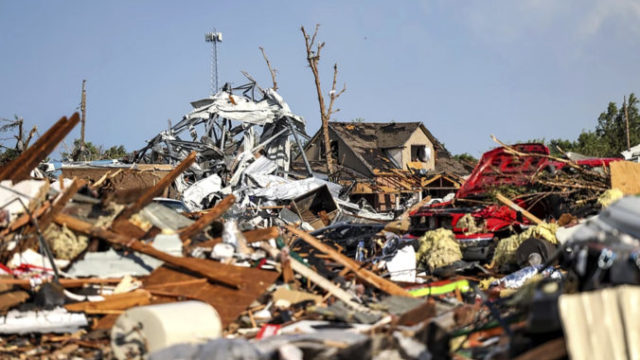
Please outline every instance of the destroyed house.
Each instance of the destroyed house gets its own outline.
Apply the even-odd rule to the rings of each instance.
[[[436,153],[445,149],[433,136],[421,122],[395,123],[329,122],[329,129],[331,148],[331,154],[338,164],[353,170],[362,175],[369,177],[383,171],[398,169],[434,170]],[[305,152],[310,162],[316,163],[325,162],[325,152],[323,139],[319,130],[306,145]]]
[[[397,209],[400,196],[429,194],[425,187],[427,178],[443,173],[452,174],[449,178],[466,174],[465,168],[454,160],[446,149],[421,122],[366,123],[362,122],[329,122],[329,131],[332,156],[336,165],[336,171],[333,175],[334,180],[344,185],[352,185],[350,193],[352,201],[364,198],[379,211],[387,211]],[[314,171],[327,173],[326,164],[326,154],[321,130],[319,130],[305,146],[305,153]]]

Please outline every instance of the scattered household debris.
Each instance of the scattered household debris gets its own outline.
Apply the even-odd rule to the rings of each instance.
[[[59,120],[17,159],[0,169],[0,324],[2,357],[200,359],[403,358],[499,359],[637,357],[637,328],[631,321],[640,283],[640,194],[638,164],[620,159],[556,158],[541,144],[503,145],[484,154],[469,176],[421,123],[329,123],[334,172],[327,171],[319,132],[303,147],[305,123],[273,89],[262,89],[248,76],[250,84],[233,88],[227,85],[214,96],[191,103],[194,110],[151,140],[130,159],[121,162],[40,164],[78,122],[78,114]],[[608,317],[603,328],[589,313]]]

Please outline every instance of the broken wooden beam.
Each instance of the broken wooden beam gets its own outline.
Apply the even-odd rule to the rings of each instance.
[[[53,221],[55,217],[66,205],[82,186],[84,186],[85,182],[74,177],[71,184],[60,193],[57,198],[53,201],[52,205],[49,210],[42,217],[39,221],[38,224],[43,232]]]
[[[247,243],[253,243],[270,240],[278,237],[280,233],[278,227],[268,227],[270,228],[257,229],[246,231],[241,234],[245,237]],[[219,237],[193,245],[193,246],[197,247],[206,248],[213,248],[217,244],[222,242],[222,237]]]
[[[10,176],[15,173],[16,170],[19,166],[24,164],[28,158],[34,155],[35,151],[34,149],[42,147],[45,142],[50,140],[52,136],[64,126],[68,121],[67,116],[61,118],[48,129],[32,146],[28,148],[21,154],[15,159],[4,166],[0,170],[0,180],[10,179]]]
[[[411,297],[410,293],[406,290],[392,282],[382,278],[368,270],[361,267],[361,265],[355,261],[345,256],[330,246],[323,243],[319,240],[307,233],[288,225],[285,228],[290,232],[320,251],[330,256],[332,260],[333,260],[354,272],[357,276],[369,284],[389,294],[401,296]]]
[[[156,249],[152,246],[141,242],[137,238],[130,237],[107,230],[103,228],[95,227],[91,224],[71,216],[62,213],[55,216],[55,221],[61,225],[66,225],[69,229],[92,236],[101,238],[113,244],[117,244],[138,252],[149,255],[170,265],[196,273],[212,281],[234,288],[239,288],[237,282],[231,280],[221,272],[217,272],[215,266],[209,266],[205,265],[200,262],[195,262],[188,258],[176,257]]]
[[[234,195],[230,194],[223,199],[219,202],[211,209],[190,225],[184,228],[179,231],[181,240],[185,241],[200,232],[223,214],[234,204],[236,199]]]
[[[28,213],[24,213],[16,219],[6,228],[0,232],[0,236],[4,237],[5,236],[28,224],[31,222],[31,218]],[[36,219],[40,217],[50,208],[51,204],[49,201],[45,201],[40,207],[35,210],[32,214]]]
[[[526,218],[537,225],[543,223],[543,221],[515,203],[501,194],[496,192],[496,199],[498,200],[513,210],[522,214]]]
[[[57,122],[51,129],[38,139],[35,144],[28,149],[16,159],[11,162],[16,164],[4,174],[4,178],[12,180],[15,182],[27,179],[31,171],[53,151],[58,145],[78,123],[80,119],[77,111],[67,120],[65,116]]]
[[[138,289],[131,292],[105,296],[105,300],[101,301],[88,301],[69,304],[64,306],[67,311],[74,312],[84,312],[94,314],[105,314],[114,311],[125,310],[132,307],[146,305],[150,304],[151,297],[151,293],[142,289]]]

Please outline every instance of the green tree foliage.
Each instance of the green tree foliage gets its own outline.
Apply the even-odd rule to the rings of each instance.
[[[557,154],[559,148],[566,152],[575,152],[590,156],[601,157],[619,157],[621,152],[627,149],[625,112],[624,111],[624,105],[617,106],[616,102],[610,102],[606,110],[599,115],[596,126],[594,130],[583,130],[575,141],[563,139],[553,139],[547,142],[552,153]],[[633,93],[628,96],[627,110],[629,121],[629,135],[631,147],[640,143],[640,113],[638,109],[639,100]]]
[[[91,142],[85,142],[84,147],[82,145],[81,139],[75,139],[73,149],[69,152],[62,152],[61,154],[64,159],[71,159],[79,161],[88,161],[110,159],[120,159],[127,155],[127,152],[123,145],[117,146],[113,146],[106,150],[105,151],[101,145],[96,146]]]
[[[459,161],[472,164],[475,164],[479,161],[475,157],[468,153],[461,153],[463,154],[458,154],[453,156],[453,158]]]

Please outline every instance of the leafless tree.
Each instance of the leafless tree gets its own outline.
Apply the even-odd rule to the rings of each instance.
[[[325,103],[325,99],[321,89],[320,77],[318,67],[320,57],[320,53],[325,44],[324,42],[316,42],[317,32],[318,34],[319,24],[316,24],[314,32],[312,36],[308,35],[303,25],[301,28],[305,41],[307,56],[307,60],[314,76],[317,93],[321,115],[322,127],[324,142],[325,154],[328,171],[331,175],[335,170],[331,154],[331,150],[328,125],[332,115],[341,109],[333,109],[335,101],[346,89],[346,84],[340,91],[336,92],[336,86],[338,70],[337,63],[334,64],[334,70],[332,88],[329,94],[329,105],[327,109]]]
[[[277,83],[276,78],[277,69],[273,68],[272,67],[270,62],[263,48],[259,47],[261,51],[269,70],[272,79],[273,85],[272,89],[277,92],[278,87]]]

